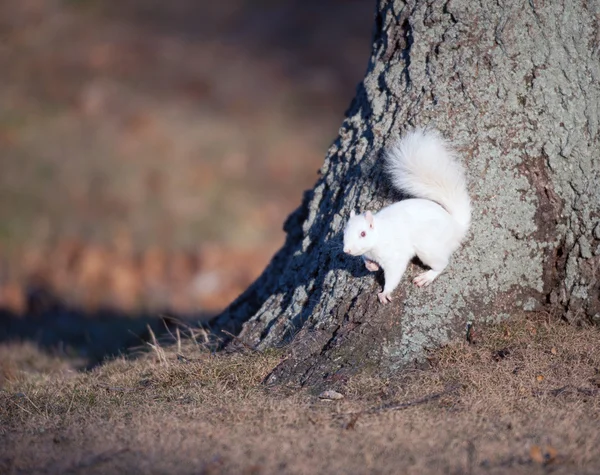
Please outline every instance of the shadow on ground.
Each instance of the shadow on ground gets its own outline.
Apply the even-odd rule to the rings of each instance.
[[[178,327],[183,330],[184,337],[188,330],[209,319],[210,315],[176,315],[166,312],[130,313],[108,308],[101,308],[91,311],[70,306],[45,289],[35,289],[29,292],[26,310],[21,316],[0,307],[0,344],[31,342],[49,354],[76,361],[75,367],[82,370],[90,369],[108,359],[121,355],[134,356],[138,350],[156,337],[159,342],[166,339],[172,339]]]

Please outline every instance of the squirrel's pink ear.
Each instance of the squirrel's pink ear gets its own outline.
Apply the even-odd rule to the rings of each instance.
[[[365,218],[371,228],[375,227],[374,226],[374,222],[372,213],[370,211],[366,211],[365,216]]]
[[[356,214],[355,210],[353,210],[355,209],[351,210],[350,215],[351,218],[355,216]]]

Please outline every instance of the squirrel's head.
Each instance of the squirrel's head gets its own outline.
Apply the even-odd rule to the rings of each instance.
[[[357,216],[353,210],[350,215],[350,219],[346,225],[344,232],[344,252],[354,256],[359,256],[364,254],[374,247],[376,236],[374,215],[369,211]]]

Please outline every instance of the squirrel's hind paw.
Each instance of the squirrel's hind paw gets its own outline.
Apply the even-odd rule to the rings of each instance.
[[[423,273],[414,278],[413,281],[417,286],[422,287],[426,287],[430,285],[433,281],[433,280],[441,273],[433,270],[428,271]]]
[[[385,305],[387,303],[392,301],[391,296],[389,293],[384,292],[380,292],[379,294],[378,292],[378,298],[381,303]]]

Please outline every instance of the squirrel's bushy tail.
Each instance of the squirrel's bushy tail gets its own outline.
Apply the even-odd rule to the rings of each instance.
[[[400,140],[387,150],[385,157],[387,170],[396,189],[413,197],[426,199],[436,202],[445,208],[454,217],[464,236],[470,224],[471,208],[463,169],[456,159],[456,155],[452,147],[436,131],[416,129],[408,133]]]

